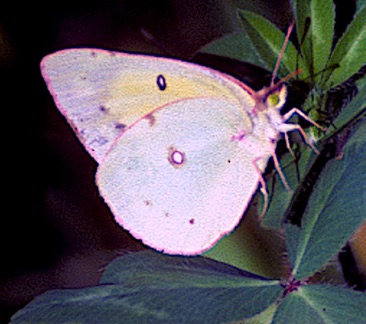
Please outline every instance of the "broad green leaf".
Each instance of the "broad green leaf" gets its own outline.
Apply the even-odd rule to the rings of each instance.
[[[196,257],[171,256],[152,251],[142,251],[144,252],[132,253],[116,259],[110,263],[104,272],[100,282],[102,284],[123,284],[127,281],[135,286],[160,287],[180,287],[195,286],[202,287],[214,285],[226,287],[238,287],[248,279],[248,283],[257,285],[257,280],[264,280],[267,282],[265,278],[246,272],[242,270],[214,260],[200,256]],[[276,281],[271,281],[273,285]]]
[[[327,89],[333,88],[345,81],[357,72],[362,66],[366,64],[365,47],[366,49],[366,6],[363,6],[357,13],[355,17],[341,38],[337,43],[328,63],[328,66],[338,65],[340,66],[334,70],[325,73],[331,76],[325,78],[326,84],[323,86]]]
[[[278,303],[277,301],[274,303],[264,311],[253,317],[247,319],[246,318],[244,323],[247,324],[264,324],[268,323],[268,324],[272,322],[273,317],[276,312],[278,308]]]
[[[273,323],[279,324],[284,323],[324,323],[340,324],[347,323],[358,324],[365,323],[366,313],[366,294],[345,288],[323,285],[309,285],[301,287],[285,297],[273,319]]]
[[[287,223],[286,225],[285,223],[285,236],[287,248],[287,252],[291,266],[294,267],[295,263],[296,263],[297,253],[299,245],[299,241],[301,236],[301,230],[298,226]]]
[[[351,135],[343,149],[344,155],[340,160],[330,160],[322,172],[310,198],[303,216],[297,246],[289,246],[289,250],[296,251],[296,257],[292,257],[293,265],[293,274],[297,279],[301,279],[312,274],[333,257],[344,245],[349,238],[366,217],[366,133],[365,122],[359,126]],[[294,244],[297,240],[290,239],[286,244]],[[292,236],[292,230],[286,234]]]
[[[286,297],[279,307],[276,314],[274,316],[272,323],[280,324],[297,323],[300,321],[303,323],[319,324],[324,323],[320,317],[314,309],[309,305],[306,302],[296,291]]]
[[[127,255],[117,259],[108,266],[103,275],[100,286],[82,289],[58,290],[48,292],[38,297],[26,307],[15,314],[12,319],[12,323],[37,322],[59,323],[65,322],[100,323],[118,323],[122,321],[126,323],[218,323],[236,321],[254,316],[264,311],[278,299],[281,294],[282,289],[278,281],[265,279],[248,273],[236,268],[202,257],[195,257],[189,258],[168,256],[149,251],[145,251]]]
[[[240,17],[242,18],[243,25],[261,57],[264,62],[265,66],[268,70],[272,70],[280,53],[283,42],[284,42],[285,36],[274,24],[262,17],[250,11],[239,10]],[[283,76],[300,68],[303,70],[302,77],[307,78],[308,74],[307,68],[301,58],[298,54],[293,44],[289,42],[284,56],[281,61],[282,72],[280,68],[279,76]]]
[[[288,268],[284,269],[283,257],[285,250],[285,246],[283,236],[278,230],[264,228],[258,224],[258,215],[260,212],[254,202],[245,214],[244,218],[237,228],[229,235],[220,240],[213,248],[205,252],[204,256],[220,261],[268,278],[282,278],[288,274]]]

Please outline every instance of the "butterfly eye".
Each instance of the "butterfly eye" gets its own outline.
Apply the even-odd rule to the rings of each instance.
[[[271,107],[277,109],[281,109],[284,104],[286,100],[287,93],[287,89],[285,85],[283,83],[279,88],[272,93],[267,96],[266,103],[268,107]]]
[[[272,93],[274,94],[270,94],[267,98],[267,102],[269,106],[275,106],[279,103],[280,99],[278,94],[276,93]]]

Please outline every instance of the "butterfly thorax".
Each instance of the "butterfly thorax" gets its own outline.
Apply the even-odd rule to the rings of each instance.
[[[252,110],[249,113],[250,119],[252,123],[252,129],[249,131],[243,131],[237,136],[234,137],[239,140],[239,144],[241,148],[253,156],[253,160],[257,160],[257,165],[260,170],[264,169],[269,158],[273,153],[274,148],[279,138],[281,126],[283,123],[283,119],[280,111],[286,99],[286,87],[282,85],[276,88],[278,89],[268,88],[264,88],[261,90],[252,94],[255,103]]]

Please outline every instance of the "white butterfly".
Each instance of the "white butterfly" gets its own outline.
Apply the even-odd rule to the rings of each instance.
[[[284,183],[288,187],[275,154],[275,146],[282,132],[287,139],[287,133],[296,130],[301,132],[306,140],[306,135],[299,125],[285,123],[295,113],[321,127],[296,108],[281,116],[280,110],[286,100],[286,87],[280,83],[256,92],[236,79],[212,69],[171,59],[85,48],[64,50],[45,57],[41,64],[42,74],[59,109],[71,125],[85,147],[98,163],[97,182],[101,194],[111,209],[117,222],[134,236],[155,249],[171,254],[196,255],[208,249],[237,226],[259,184],[266,199],[267,193],[262,174],[270,157],[274,158],[275,165]]]

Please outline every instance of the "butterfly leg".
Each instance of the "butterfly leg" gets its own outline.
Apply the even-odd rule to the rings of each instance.
[[[308,145],[318,154],[319,154],[319,152],[312,143],[312,142],[306,134],[302,127],[300,125],[292,124],[286,124],[284,123],[281,128],[280,131],[284,133],[286,133],[290,132],[291,131],[298,130],[301,134]],[[312,124],[316,127],[324,131],[328,130],[317,123],[307,116],[307,115],[297,108],[292,108],[291,110],[284,115],[283,116],[283,120],[286,121],[291,118],[294,114],[297,114]],[[286,144],[288,148],[289,148],[289,144],[288,140],[286,140]],[[290,153],[293,150],[289,149]],[[287,134],[285,136],[286,139]]]
[[[262,157],[258,157],[252,161],[252,163],[255,169],[259,176],[259,180],[261,185],[261,189],[260,189],[264,197],[264,206],[262,211],[258,218],[260,222],[263,218],[268,208],[268,192],[267,190],[265,181],[262,174],[263,171],[258,167],[257,162]],[[285,187],[289,192],[293,192],[288,183],[282,170],[276,154],[275,151],[275,145],[274,143],[271,147],[272,153],[271,153],[274,163],[276,169],[281,179],[283,184]]]
[[[258,217],[258,221],[261,222],[266,213],[266,212],[268,209],[268,193],[266,187],[261,187],[261,193],[263,194],[264,200],[264,205],[261,213]]]
[[[296,130],[300,132],[304,139],[307,144],[312,148],[315,153],[319,155],[320,154],[318,150],[313,144],[312,142],[306,134],[304,130],[300,125],[294,124],[288,124],[284,123],[279,127],[279,131],[282,133],[287,134],[285,135],[285,139],[287,135],[288,137],[287,133],[291,132]],[[290,149],[289,141],[286,141],[286,145],[289,150],[292,151],[291,147]]]
[[[264,180],[262,171],[258,167],[256,162],[262,158],[260,156],[252,161],[252,163],[259,177],[259,179],[261,186],[260,190],[263,195],[264,199],[264,205],[261,213],[258,217],[258,221],[261,222],[268,208],[268,192],[266,186],[265,180]]]
[[[328,129],[323,127],[310,118],[303,112],[300,109],[296,108],[292,108],[291,110],[284,115],[283,116],[284,121],[286,121],[291,118],[294,114],[297,114],[312,124],[316,127],[324,131],[327,131]]]
[[[287,191],[292,192],[292,190],[289,185],[287,181],[283,172],[282,171],[281,166],[278,160],[277,156],[275,152],[275,145],[272,145],[272,156],[274,163],[276,169]]]
[[[288,134],[286,131],[284,134],[286,145],[287,148],[292,156],[294,161],[296,161],[296,157],[291,147]]]

